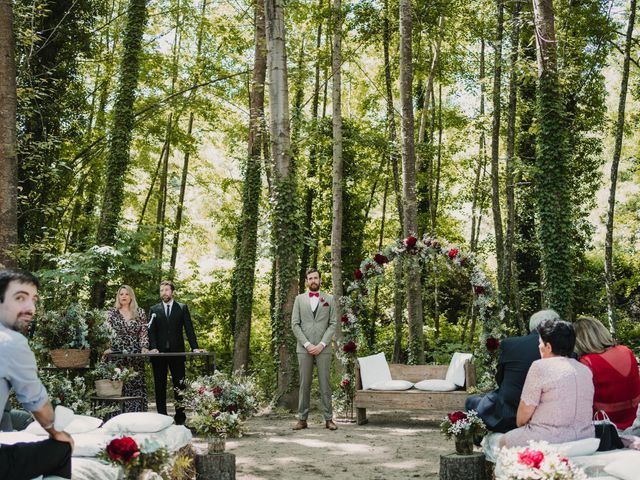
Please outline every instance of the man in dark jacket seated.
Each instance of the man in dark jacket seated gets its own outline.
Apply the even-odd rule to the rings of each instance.
[[[496,378],[498,388],[484,395],[473,395],[468,397],[465,403],[465,410],[477,410],[479,417],[483,420],[490,431],[504,433],[517,428],[516,421],[516,415],[523,387],[529,368],[534,361],[541,358],[538,347],[540,339],[536,329],[543,321],[551,319],[560,319],[559,315],[553,310],[542,310],[532,315],[529,324],[529,335],[504,339],[501,343],[501,348]]]

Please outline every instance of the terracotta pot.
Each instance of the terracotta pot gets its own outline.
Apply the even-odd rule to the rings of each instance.
[[[455,443],[456,453],[460,455],[471,455],[473,452],[473,442],[472,438],[468,437],[457,436],[455,439]]]

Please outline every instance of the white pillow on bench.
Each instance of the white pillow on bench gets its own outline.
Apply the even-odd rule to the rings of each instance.
[[[455,352],[452,357],[445,378],[445,380],[454,384],[460,387],[465,387],[465,373],[464,366],[466,361],[471,359],[473,355],[470,353],[465,353]]]
[[[407,390],[413,387],[414,385],[413,383],[405,380],[387,380],[387,381],[375,383],[375,384],[371,386],[371,390],[388,391],[402,391]]]
[[[426,380],[423,380],[415,384],[414,388],[425,391],[446,392],[453,391],[457,389],[456,384],[443,379],[430,379]]]
[[[383,351],[377,354],[365,357],[358,358],[363,391],[365,390],[371,389],[373,385],[385,383],[392,380],[390,370]]]

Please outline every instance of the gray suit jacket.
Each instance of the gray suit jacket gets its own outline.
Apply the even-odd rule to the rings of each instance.
[[[306,352],[304,345],[307,341],[317,346],[322,341],[326,346],[320,355],[329,354],[332,352],[332,340],[336,327],[335,308],[333,296],[324,292],[320,291],[318,306],[314,314],[311,308],[308,292],[298,295],[295,300],[292,315],[291,326],[294,334],[297,340],[297,353],[302,353]]]

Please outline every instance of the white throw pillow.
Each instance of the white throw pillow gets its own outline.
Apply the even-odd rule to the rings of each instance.
[[[81,415],[74,415],[72,420],[64,427],[61,429],[70,434],[80,434],[93,431],[99,428],[102,423],[101,419],[89,416]],[[36,435],[44,436],[48,434],[37,421],[35,421],[28,425],[25,431]],[[58,429],[54,424],[54,428]],[[56,411],[56,417],[57,415],[57,409]]]
[[[146,433],[157,432],[164,429],[173,424],[173,418],[169,416],[151,412],[130,412],[115,416],[106,422],[103,427],[107,431],[113,433]]]
[[[371,389],[373,384],[381,383],[392,380],[391,374],[384,353],[382,352],[375,355],[359,358],[358,359],[363,390]]]
[[[465,376],[464,365],[466,361],[472,358],[472,353],[465,353],[455,352],[450,362],[445,379],[450,382],[462,388],[465,384]]]
[[[588,438],[575,441],[558,444],[553,445],[557,446],[558,450],[563,452],[566,457],[573,457],[591,455],[595,453],[599,447],[600,439],[593,437],[595,438]]]
[[[372,390],[389,391],[402,391],[407,390],[413,387],[413,383],[405,380],[387,380],[387,381],[375,383],[371,387]]]
[[[96,432],[79,434],[73,435],[75,446],[73,453],[73,457],[96,457],[100,452],[104,451],[106,447],[112,439],[117,435],[99,430]]]
[[[632,457],[628,456],[623,460],[617,460],[604,466],[604,471],[608,474],[624,480],[638,480],[640,469],[640,454]]]
[[[415,384],[414,388],[425,391],[445,392],[457,390],[456,384],[442,379],[430,379],[428,380],[423,380]]]

